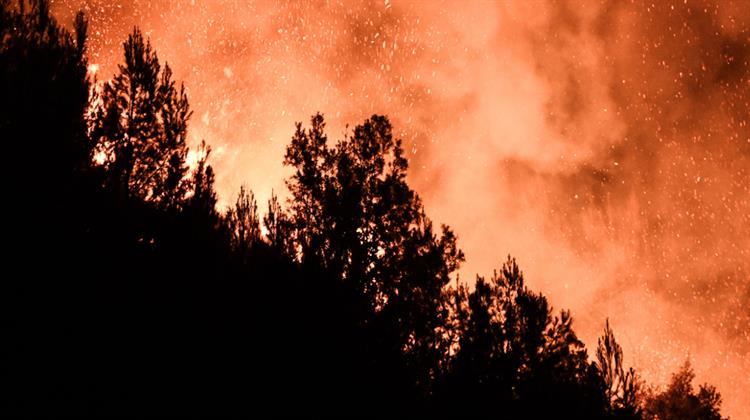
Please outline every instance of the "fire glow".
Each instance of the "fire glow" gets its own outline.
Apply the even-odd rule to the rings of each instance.
[[[750,38],[750,9],[740,2],[559,2],[543,5],[532,2],[295,2],[95,0],[56,0],[52,9],[66,23],[82,8],[90,19],[90,74],[103,81],[115,72],[124,39],[136,24],[149,36],[159,55],[185,83],[194,113],[190,129],[193,146],[205,139],[212,147],[221,201],[230,202],[242,183],[252,189],[262,204],[273,191],[284,191],[283,153],[298,120],[306,123],[316,110],[326,114],[331,139],[341,138],[348,128],[375,112],[390,116],[410,158],[410,183],[422,196],[434,220],[454,226],[467,259],[460,276],[466,281],[497,268],[508,253],[518,258],[532,287],[548,295],[557,308],[572,308],[577,329],[590,349],[608,316],[621,337],[627,359],[649,380],[661,384],[690,355],[700,382],[713,382],[723,395],[726,414],[739,419],[750,404],[750,190],[750,129],[748,125]]]

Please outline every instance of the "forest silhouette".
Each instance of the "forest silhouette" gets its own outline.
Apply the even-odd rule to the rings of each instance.
[[[592,357],[574,331],[570,312],[555,312],[544,295],[529,289],[515,260],[509,256],[491,277],[477,277],[474,287],[451,280],[464,258],[450,227],[432,225],[418,194],[406,182],[408,162],[387,116],[373,115],[336,143],[327,139],[324,116],[315,114],[307,125],[298,122],[283,161],[294,173],[287,181],[290,198],[285,204],[273,195],[262,216],[252,192],[242,187],[230,209],[218,211],[209,146],[201,143],[196,164],[188,165],[187,130],[191,112],[185,91],[137,27],[123,43],[123,60],[113,78],[97,86],[87,74],[86,18],[79,14],[70,33],[51,17],[47,0],[0,0],[0,134],[5,150],[7,228],[3,301],[4,344],[2,413],[30,415],[184,414],[440,416],[444,415],[521,418],[720,419],[721,396],[710,384],[693,389],[694,372],[687,362],[664,389],[648,386],[626,362],[608,321]]]

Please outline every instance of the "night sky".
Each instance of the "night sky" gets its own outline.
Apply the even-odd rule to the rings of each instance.
[[[329,138],[337,139],[374,112],[390,116],[411,160],[409,182],[422,196],[431,219],[454,226],[467,257],[460,279],[472,283],[476,273],[489,274],[510,254],[518,259],[531,287],[547,294],[556,308],[571,308],[576,329],[591,349],[608,316],[623,346],[626,364],[632,364],[646,379],[661,385],[689,355],[700,383],[711,382],[722,393],[725,413],[737,419],[750,419],[750,194],[750,4],[744,1],[564,2],[409,2],[397,0],[328,2],[200,0],[52,0],[54,13],[69,25],[76,10],[83,9],[90,19],[89,70],[101,81],[111,77],[122,60],[121,44],[136,24],[149,36],[162,61],[167,61],[186,86],[194,113],[190,128],[192,145],[204,139],[212,146],[221,206],[230,202],[243,183],[253,190],[262,204],[275,191],[285,195],[283,155],[297,121],[307,122],[316,110],[327,116]]]

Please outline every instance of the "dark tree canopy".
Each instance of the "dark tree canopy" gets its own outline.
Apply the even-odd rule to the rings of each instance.
[[[232,206],[220,213],[207,143],[198,146],[196,164],[187,165],[187,124],[191,114],[187,96],[137,27],[124,43],[124,61],[112,80],[91,87],[86,71],[86,20],[78,14],[72,34],[54,21],[47,0],[0,0],[0,138],[10,152],[11,199],[3,290],[4,354],[0,414],[23,415],[245,414],[376,415],[387,417],[465,415],[505,418],[720,419],[720,394],[708,384],[693,390],[694,371],[686,363],[665,390],[647,392],[633,369],[625,369],[622,350],[607,322],[593,362],[574,331],[570,311],[554,313],[546,297],[529,289],[515,260],[509,257],[491,278],[478,277],[473,287],[451,280],[464,258],[450,227],[434,228],[417,193],[407,183],[408,162],[388,118],[374,114],[337,143],[328,143],[323,116],[314,115],[308,128],[298,123],[283,161],[295,171],[287,182],[290,197],[285,206],[274,193],[261,216],[252,191],[242,187]]]
[[[292,233],[292,226],[289,217],[282,207],[276,194],[272,192],[272,194],[267,206],[267,210],[263,218],[263,225],[266,230],[266,239],[273,251],[281,257],[287,259],[291,259],[295,254],[294,243]]]
[[[238,194],[235,205],[226,212],[226,225],[230,234],[231,245],[239,255],[247,255],[253,245],[261,240],[260,226],[260,222],[257,205],[253,193],[246,191],[243,185]]]
[[[697,394],[692,386],[696,375],[688,359],[672,377],[667,387],[662,391],[653,391],[645,398],[645,419],[675,420],[679,419],[688,420],[723,420],[720,411],[721,397],[714,387],[708,384],[700,385]]]
[[[82,170],[87,165],[89,150],[88,143],[83,140],[86,134],[86,125],[83,118],[89,101],[89,85],[85,44],[88,25],[81,12],[75,17],[73,34],[61,28],[50,14],[48,1],[22,1],[0,0],[0,135],[8,158],[3,166],[16,176],[22,175],[32,186],[52,185],[51,193],[69,188],[74,172]],[[24,195],[35,194],[18,187],[17,193]]]
[[[444,225],[440,236],[435,232],[431,221],[426,217],[420,198],[406,183],[407,160],[404,156],[400,140],[394,139],[390,122],[386,117],[375,115],[354,129],[353,134],[330,147],[324,131],[325,123],[321,114],[312,117],[310,128],[306,130],[299,124],[286,153],[285,162],[296,170],[288,184],[292,197],[290,206],[297,247],[301,250],[301,261],[319,264],[332,274],[353,285],[371,305],[373,321],[380,322],[386,333],[394,335],[394,346],[419,360],[431,359],[429,366],[436,366],[447,354],[446,326],[448,309],[444,304],[445,287],[464,257],[456,244],[456,236]],[[421,386],[434,379],[436,372],[432,368],[422,372]]]
[[[499,272],[488,281],[478,276],[473,293],[461,286],[455,290],[456,311],[459,347],[447,377],[446,386],[450,393],[458,393],[468,410],[476,410],[473,414],[488,413],[494,404],[502,404],[514,415],[546,416],[556,413],[564,416],[589,417],[601,412],[605,405],[599,392],[596,373],[588,363],[585,348],[572,330],[572,319],[568,311],[562,311],[559,316],[553,316],[546,298],[528,289],[524,283],[524,278],[515,261],[509,257]]]
[[[182,203],[189,188],[185,179],[187,171],[185,163],[187,152],[186,140],[188,119],[192,116],[183,84],[177,88],[172,78],[172,72],[168,64],[162,69],[157,56],[149,41],[144,39],[142,33],[136,28],[123,45],[125,63],[118,66],[119,71],[112,80],[104,85],[92,123],[92,136],[96,149],[111,176],[110,183],[126,199],[132,196],[168,208],[175,208]]]

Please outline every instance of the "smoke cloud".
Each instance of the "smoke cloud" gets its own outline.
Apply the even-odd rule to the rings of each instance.
[[[750,404],[750,143],[749,112],[750,9],[742,2],[721,1],[627,2],[403,2],[398,0],[345,2],[81,0],[55,0],[52,8],[65,23],[81,8],[91,20],[89,53],[100,80],[110,78],[121,59],[121,43],[137,24],[187,87],[194,113],[190,128],[194,144],[204,138],[212,145],[221,201],[228,204],[244,182],[264,201],[273,190],[283,193],[287,170],[280,165],[296,121],[306,122],[315,111],[325,113],[330,138],[337,139],[372,113],[389,114],[411,160],[410,183],[420,193],[433,220],[453,226],[468,257],[460,278],[472,282],[475,273],[488,274],[510,253],[518,259],[532,287],[546,293],[556,307],[573,309],[577,330],[591,349],[609,316],[630,362],[650,381],[662,384],[689,355],[700,380],[715,384],[724,397],[725,413],[741,420]]]

